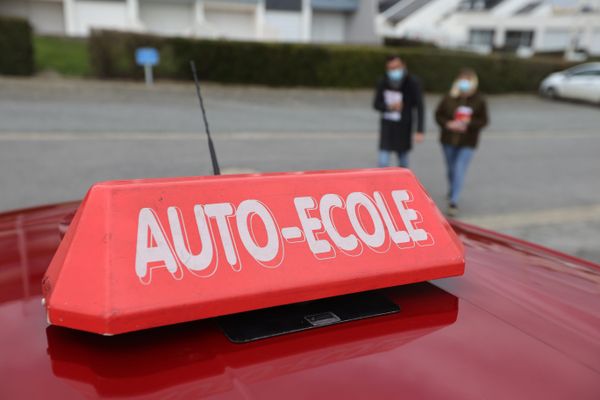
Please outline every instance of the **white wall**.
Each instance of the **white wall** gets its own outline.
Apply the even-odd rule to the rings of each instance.
[[[443,42],[454,35],[458,34],[466,38],[466,31],[463,26],[457,29],[453,26],[447,26],[443,24],[449,16],[458,6],[460,0],[433,0],[420,8],[408,18],[398,24],[390,31],[385,32],[386,35],[401,37],[409,37],[427,41],[431,41],[436,43]],[[384,33],[380,22],[378,28],[379,33]],[[445,32],[446,28],[455,32]]]
[[[93,28],[122,29],[124,30],[131,29],[128,19],[128,10],[125,2],[75,1],[74,6],[73,32],[78,35],[88,35]]]
[[[153,33],[168,35],[187,35],[192,31],[194,24],[193,3],[179,3],[164,1],[165,2],[147,1],[139,1],[139,17],[144,28]]]
[[[24,18],[28,18],[29,14],[29,4],[22,0],[10,0],[6,1],[0,0],[0,15],[5,15]]]
[[[289,41],[293,42],[302,40],[302,15],[297,12],[267,10],[265,13],[265,18],[264,37],[266,40],[285,41]]]
[[[206,9],[205,14],[206,24],[210,27],[214,36],[221,38],[250,40],[256,38],[257,31],[255,21],[255,11],[217,10]]]
[[[495,45],[500,47],[504,45],[506,30],[526,30],[534,32],[533,47],[535,51],[551,51],[562,50],[557,45],[565,42],[564,35],[555,32],[568,32],[568,45],[575,33],[580,31],[580,45],[585,48],[595,45],[590,33],[594,27],[600,27],[600,15],[596,14],[546,16],[542,17],[522,16],[514,16],[510,18],[500,17],[482,13],[457,13],[448,18],[445,22],[443,28],[449,38],[458,42],[467,41],[469,29],[494,29],[496,33]],[[558,44],[552,44],[553,40],[558,40]],[[546,36],[549,31],[550,37]]]
[[[382,38],[377,35],[375,27],[375,20],[377,13],[377,2],[372,0],[360,0],[358,8],[355,12],[349,14],[346,18],[346,36],[345,41],[349,43],[374,44],[378,44],[382,42]]]
[[[439,32],[434,42],[442,46],[452,47],[468,43],[469,37],[469,33],[471,29],[487,29],[495,27],[485,23],[478,24],[479,18],[475,15],[480,13],[469,13],[469,15],[459,14],[453,14],[444,18],[438,26]]]
[[[590,54],[597,56],[600,55],[600,28],[595,28],[597,29],[592,30],[590,37],[589,46],[589,50]]]
[[[545,51],[561,51],[565,49],[570,44],[571,40],[571,34],[570,29],[566,28],[549,28],[542,32],[542,37],[539,43],[538,50]]]
[[[509,17],[513,15],[517,11],[535,0],[504,0],[494,8],[490,10],[490,14],[496,16],[500,16]]]
[[[63,9],[61,0],[57,1],[38,1],[16,0],[0,0],[0,15],[7,15],[21,17],[29,20],[33,28],[37,33],[46,34],[64,34],[65,32]]]
[[[316,42],[341,43],[345,41],[346,31],[346,17],[344,13],[312,11],[311,41]]]
[[[32,5],[30,17],[30,21],[37,33],[46,34],[65,34],[64,18],[62,2],[33,2]]]
[[[378,34],[393,37],[403,37],[431,41],[445,47],[455,47],[467,44],[470,29],[490,29],[495,31],[495,37],[494,44],[500,47],[504,45],[505,35],[506,30],[527,30],[534,31],[533,48],[537,51],[553,51],[560,50],[570,43],[572,38],[576,32],[580,32],[580,46],[595,54],[600,53],[600,33],[596,33],[600,27],[600,14],[596,13],[581,14],[569,13],[553,14],[553,6],[546,4],[542,5],[529,14],[525,15],[511,15],[517,10],[533,0],[507,0],[489,12],[455,12],[459,0],[432,0],[409,17],[392,28],[386,27],[381,18],[377,19]],[[595,4],[600,4],[600,0],[595,0]]]

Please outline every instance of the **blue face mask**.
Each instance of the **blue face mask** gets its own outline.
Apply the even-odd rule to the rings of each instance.
[[[404,75],[404,69],[400,68],[396,69],[388,70],[387,73],[388,78],[393,81],[398,81],[402,79]]]
[[[471,90],[472,86],[471,82],[469,80],[465,79],[460,79],[457,84],[458,90],[463,93],[469,92]]]

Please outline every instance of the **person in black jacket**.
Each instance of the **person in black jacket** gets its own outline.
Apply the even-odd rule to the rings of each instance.
[[[406,66],[398,55],[388,56],[386,63],[386,74],[377,84],[373,103],[373,107],[381,113],[380,124],[379,159],[378,166],[383,167],[390,166],[390,158],[392,151],[398,154],[399,166],[408,168],[408,153],[412,147],[412,137],[414,126],[414,117],[416,112],[416,127],[415,140],[418,144],[424,140],[424,108],[422,92],[418,80],[413,76],[407,73]]]

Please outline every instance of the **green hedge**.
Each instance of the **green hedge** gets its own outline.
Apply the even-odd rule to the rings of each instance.
[[[89,53],[87,49],[87,40],[80,38],[74,38],[59,36],[34,36],[35,63],[38,71],[52,70],[66,76],[85,76],[90,75],[89,57]]]
[[[553,61],[531,59],[525,60],[509,56],[482,56],[469,53],[448,51],[432,48],[393,48],[368,46],[288,44],[205,40],[160,37],[112,31],[93,31],[89,41],[92,71],[97,77],[108,78],[142,79],[143,70],[135,64],[134,55],[136,47],[151,46],[159,49],[161,61],[155,72],[156,78],[179,79],[186,80],[191,79],[189,60],[195,60],[201,79],[225,83],[262,84],[280,86],[341,87],[347,88],[370,87],[383,72],[385,57],[397,51],[407,63],[410,70],[420,77],[427,91],[446,92],[456,73],[463,67],[470,67],[479,72],[482,90],[489,93],[536,91],[540,81],[551,72],[565,68],[564,64]]]
[[[34,64],[32,38],[32,29],[29,23],[25,20],[16,18],[0,16],[0,74],[19,75],[32,75],[34,71]]]

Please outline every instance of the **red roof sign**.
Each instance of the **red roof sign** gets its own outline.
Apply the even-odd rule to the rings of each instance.
[[[386,169],[158,179],[104,182],[93,185],[74,218],[45,276],[43,284],[49,323],[104,334],[113,334],[285,304],[463,274],[464,268],[463,249],[455,234],[411,172],[405,169]]]

